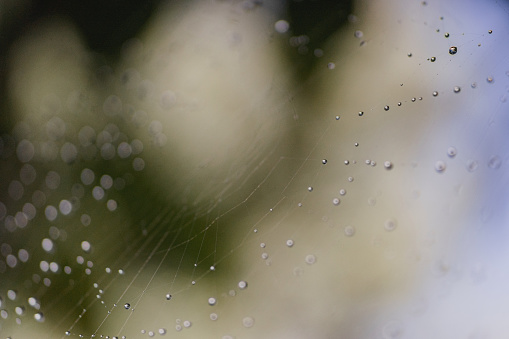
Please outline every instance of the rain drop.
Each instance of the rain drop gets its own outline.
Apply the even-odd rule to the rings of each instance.
[[[333,205],[338,206],[340,203],[340,199],[338,198],[334,198],[332,201]]]
[[[238,286],[240,289],[244,289],[247,288],[248,285],[247,282],[242,280],[243,281],[239,281]]]
[[[462,89],[458,86],[455,86],[453,89],[454,93],[459,93],[461,90]]]
[[[436,57],[431,57],[430,60],[431,62],[435,62],[436,61]]]
[[[290,239],[289,238],[286,242],[287,247],[292,247],[294,245],[294,241]]]
[[[389,110],[389,106],[387,104],[384,108],[385,111],[388,111]]]
[[[449,54],[453,55],[457,53],[458,50],[456,46],[453,46],[449,48]]]
[[[435,97],[439,96],[438,95],[438,92],[436,91],[435,91],[431,94]]]
[[[310,192],[314,191],[313,190],[313,187],[310,186],[306,189]]]
[[[450,35],[447,31],[444,35],[445,38],[449,38]]]
[[[125,303],[124,306],[124,307],[126,310],[130,309],[131,305],[129,303]]]
[[[323,163],[324,165],[327,164],[327,159],[323,159],[322,161],[322,165]]]
[[[212,306],[216,305],[217,301],[216,298],[212,297],[211,296],[208,300],[208,304],[211,306]]]
[[[360,111],[358,113],[359,116],[363,116],[364,114],[364,112]]]

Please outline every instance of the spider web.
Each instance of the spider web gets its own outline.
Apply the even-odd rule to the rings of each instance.
[[[306,37],[292,37],[292,32],[276,32],[274,14],[227,3],[208,3],[193,20],[193,7],[161,16],[145,36],[125,43],[123,58],[117,66],[97,66],[92,77],[85,76],[85,91],[61,83],[37,105],[40,115],[23,113],[12,131],[2,136],[1,255],[1,335],[14,338],[38,337],[135,338],[170,336],[189,338],[278,338],[343,337],[400,338],[457,337],[482,338],[507,333],[504,283],[509,277],[504,265],[506,253],[507,122],[508,59],[504,42],[509,34],[507,3],[497,2],[359,2],[348,24],[319,49],[306,51]],[[303,51],[316,55],[315,70],[304,82],[295,81],[280,60]],[[209,38],[223,31],[222,20],[238,28],[225,40]],[[192,27],[191,38],[212,39],[210,43],[186,43],[178,36]],[[220,96],[218,107],[207,107],[209,96]],[[14,82],[12,96],[29,93]],[[187,85],[203,75],[204,88]],[[209,68],[193,63],[205,54]],[[218,19],[199,24],[207,14]],[[264,51],[279,61],[271,65]],[[228,90],[236,94],[220,102]],[[61,97],[60,85],[70,93]],[[68,110],[74,115],[56,114]]]

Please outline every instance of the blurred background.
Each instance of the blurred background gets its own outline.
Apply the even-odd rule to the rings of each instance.
[[[508,2],[416,1],[153,1],[141,2],[3,1],[1,9],[0,220],[0,336],[8,338],[113,337],[139,338],[168,335],[191,338],[496,338],[506,334],[507,234],[507,98],[509,87],[507,47],[509,6]]]

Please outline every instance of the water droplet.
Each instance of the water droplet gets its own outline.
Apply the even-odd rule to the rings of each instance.
[[[39,322],[43,322],[44,320],[44,316],[42,312],[38,312],[34,314],[34,319]]]
[[[357,30],[354,32],[354,36],[357,38],[362,38],[363,36],[363,32],[359,30]]]
[[[131,305],[129,303],[125,303],[124,306],[124,307],[126,310],[130,309]]]
[[[168,295],[167,293],[165,297],[166,299],[167,300],[171,300],[172,299],[172,295],[168,293]]]
[[[355,233],[355,228],[352,226],[349,225],[344,228],[344,232],[347,237],[350,237],[354,235]]]
[[[243,281],[239,281],[238,286],[240,289],[244,289],[247,288],[248,284],[247,282],[242,280]]]
[[[453,55],[457,53],[458,50],[456,46],[453,46],[449,48],[449,54]]]
[[[447,31],[444,35],[445,38],[449,38],[450,35]]]
[[[475,82],[474,81],[471,85],[471,89],[472,87],[473,89],[477,87],[477,83]]]
[[[491,169],[497,169],[501,167],[502,162],[499,156],[493,156],[489,159],[488,163],[488,167]]]
[[[447,150],[447,154],[450,158],[454,158],[457,154],[457,152],[456,148],[451,146]]]
[[[331,70],[335,68],[335,64],[331,62],[329,62],[327,66],[329,70],[330,69]]]
[[[400,106],[403,104],[400,102],[398,102],[397,105]]]
[[[215,271],[215,266],[210,266],[210,270],[212,271]]]
[[[210,320],[215,321],[218,319],[218,315],[215,313],[211,313],[209,317],[210,317]]]
[[[332,201],[333,205],[338,206],[340,203],[340,199],[338,198],[334,198]]]
[[[266,244],[262,242],[261,244],[260,242],[260,247],[263,248],[267,247],[266,246]]]
[[[217,301],[216,298],[212,297],[211,296],[208,300],[208,304],[211,306],[212,306],[216,305]]]
[[[410,52],[408,53],[407,54],[408,57],[412,57],[412,53]]]
[[[183,322],[183,326],[186,328],[187,328],[191,327],[192,323],[189,321],[187,320]]]
[[[349,160],[345,160],[344,163],[345,165],[349,165],[350,161],[349,163]]]
[[[455,86],[453,89],[454,93],[459,93],[461,90],[462,89],[458,86]]]
[[[359,143],[355,142],[357,143],[354,143],[354,146],[357,147],[359,146]]]
[[[305,262],[310,265],[314,264],[316,261],[316,257],[314,255],[310,254],[305,257]]]
[[[384,167],[389,170],[393,168],[393,165],[391,161],[385,161],[384,163]]]
[[[104,190],[103,188],[99,186],[95,186],[92,191],[93,198],[94,197],[96,200],[100,200],[104,198],[105,194]]]
[[[388,323],[383,327],[382,334],[383,338],[391,339],[395,339],[402,338],[404,333],[404,326],[398,321],[392,321]]]
[[[389,110],[389,106],[387,104],[385,107],[384,105],[384,110],[387,111]]]
[[[494,82],[494,78],[492,76],[488,76],[490,77],[486,77],[488,78],[486,79],[488,83],[493,83]]]
[[[289,24],[286,20],[279,20],[275,22],[274,27],[276,31],[277,32],[281,34],[286,33],[289,29],[290,25]]]
[[[261,258],[264,260],[268,259],[268,253],[265,252],[261,254]]]
[[[435,62],[436,61],[436,57],[431,57],[430,60],[431,62]]]
[[[243,326],[247,328],[249,328],[253,326],[254,324],[254,319],[251,317],[244,317],[242,321]]]
[[[310,186],[306,189],[310,192],[314,191],[313,190],[313,187]]]
[[[132,165],[134,170],[137,171],[142,171],[144,169],[145,165],[145,161],[141,158],[137,157],[138,158],[133,159]]]
[[[473,160],[468,160],[467,163],[466,167],[469,172],[473,172],[478,168],[478,164],[477,161]]]
[[[375,167],[377,163],[375,163],[377,162],[372,160],[370,163],[371,166],[374,167]]]
[[[490,30],[488,32],[489,34],[493,34],[491,33],[494,31]]]
[[[438,96],[439,93],[436,91],[435,90],[432,94],[434,97]]]
[[[435,164],[435,170],[439,173],[441,173],[445,171],[446,167],[446,166],[445,162],[441,161],[437,161]]]
[[[91,247],[91,244],[87,241],[82,241],[81,246],[82,250],[86,252],[90,251]]]
[[[53,241],[47,238],[44,238],[42,241],[42,248],[47,252],[48,252],[52,251],[53,247]]]
[[[327,159],[323,159],[322,161],[322,165],[323,163],[324,165],[327,164]]]
[[[412,102],[415,102],[416,100],[415,96],[414,98],[411,99]]]
[[[384,224],[384,227],[386,231],[390,232],[396,229],[396,221],[392,219],[387,219]]]
[[[348,181],[351,182],[355,181],[354,180],[354,178],[352,177],[348,177]]]
[[[364,114],[364,112],[360,111],[358,113],[359,116],[363,116]]]
[[[294,241],[290,239],[289,238],[286,242],[287,247],[292,247],[294,245]]]
[[[336,120],[340,120],[340,116],[336,115],[335,118]]]

